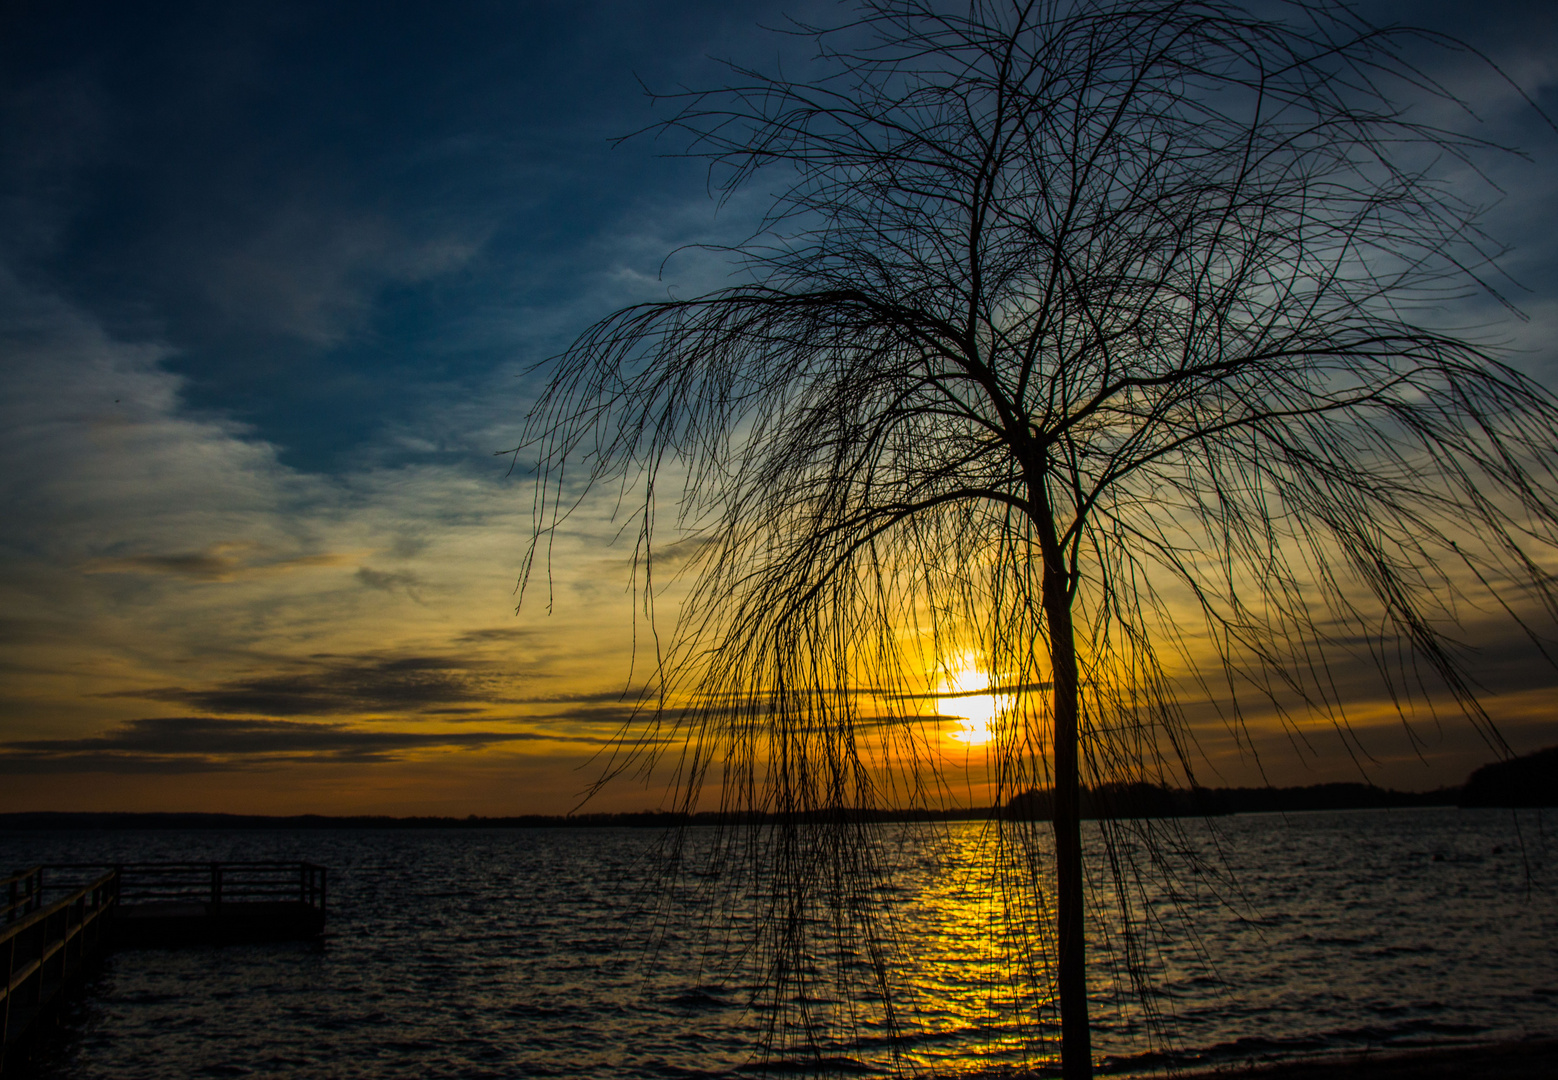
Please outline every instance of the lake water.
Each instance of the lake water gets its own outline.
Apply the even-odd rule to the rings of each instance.
[[[331,909],[326,943],[126,952],[111,956],[44,1055],[39,1074],[58,1080],[286,1075],[323,1078],[702,1077],[749,1071],[765,1032],[780,1044],[779,1067],[801,1021],[852,1016],[842,993],[828,996],[826,971],[785,1001],[753,994],[750,894],[722,893],[696,871],[669,885],[659,875],[661,835],[644,829],[43,832],[0,835],[0,868],[68,861],[307,859],[330,867]],[[1156,922],[1133,965],[1158,992],[1147,1009],[1118,968],[1122,924],[1105,903],[1093,921],[1095,1051],[1126,1073],[1172,1063],[1205,1065],[1316,1053],[1558,1034],[1558,849],[1549,812],[1428,810],[1252,815],[1161,829],[1152,850],[1177,883],[1146,873],[1135,910]],[[1001,1065],[1041,1064],[1056,1050],[1044,991],[1014,976],[1013,961],[1042,963],[1042,944],[1003,929],[995,877],[997,844],[981,824],[881,827],[892,875],[874,891],[894,930],[883,964],[897,1019],[868,994],[849,1021],[823,1030],[820,1052],[837,1071],[953,1074]],[[692,829],[686,839],[694,867],[713,837]],[[726,897],[725,915],[697,918],[703,896]],[[1093,865],[1102,864],[1097,827],[1089,826]],[[843,966],[864,967],[846,948]]]

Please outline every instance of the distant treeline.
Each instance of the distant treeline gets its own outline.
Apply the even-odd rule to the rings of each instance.
[[[0,829],[209,829],[232,830],[259,829],[421,829],[580,827],[662,827],[687,821],[685,814],[651,812],[487,817],[472,815],[466,817],[353,815],[347,816],[305,815],[277,816],[206,813],[70,812],[24,812],[0,814]]]
[[[1482,807],[1558,807],[1558,746],[1475,770],[1464,786],[1421,793],[1401,792],[1360,783],[1331,783],[1297,787],[1179,789],[1144,783],[1105,785],[1083,791],[1082,808],[1084,818],[1153,818],[1215,816],[1243,813],[1443,806]],[[637,827],[660,828],[682,825],[742,825],[775,823],[778,815],[710,812],[691,814],[651,812],[496,817],[278,816],[189,813],[31,812],[0,814],[0,829],[404,829]],[[1054,798],[1048,789],[1021,793],[1001,808],[885,810],[849,810],[787,816],[784,820],[805,822],[856,821],[924,821],[1049,820]]]
[[[1258,812],[1288,812],[1458,805],[1459,788],[1447,788],[1423,793],[1401,792],[1359,783],[1329,783],[1298,787],[1176,789],[1144,783],[1106,785],[1083,791],[1081,800],[1084,819],[1155,818],[1222,815]],[[1004,808],[1008,819],[1049,820],[1053,813],[1053,792],[1039,789],[1015,796]]]
[[[66,812],[25,812],[0,814],[0,830],[45,829],[207,829],[230,830],[263,829],[480,829],[503,828],[661,828],[685,825],[715,826],[774,823],[781,815],[745,812],[703,812],[694,814],[646,811],[642,812],[547,815],[441,817],[343,816],[306,815],[276,816],[211,813]],[[966,809],[850,810],[815,814],[788,814],[787,820],[818,822],[846,820],[875,822],[991,820],[991,807]]]
[[[1558,807],[1558,745],[1506,761],[1491,764],[1474,771],[1460,791],[1459,805],[1465,807]]]

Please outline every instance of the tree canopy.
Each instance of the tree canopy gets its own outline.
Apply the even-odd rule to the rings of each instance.
[[[723,194],[767,184],[773,207],[752,239],[736,247],[733,284],[702,296],[633,305],[592,326],[558,359],[525,431],[537,465],[534,554],[584,493],[610,484],[636,502],[640,583],[652,598],[668,532],[691,585],[670,633],[656,639],[652,687],[611,768],[666,767],[683,809],[709,794],[723,807],[806,812],[812,824],[768,827],[749,853],[767,897],[767,950],[776,987],[805,979],[809,913],[862,943],[881,974],[872,827],[852,810],[940,797],[939,759],[921,707],[938,664],[973,655],[1002,706],[988,751],[997,800],[1035,786],[1055,789],[1054,841],[1016,840],[1033,894],[1012,898],[1013,919],[1049,918],[1067,1078],[1089,1075],[1079,786],[1197,775],[1187,702],[1212,702],[1236,733],[1254,716],[1274,716],[1297,733],[1321,716],[1345,736],[1360,661],[1407,720],[1421,709],[1459,711],[1499,746],[1453,631],[1489,606],[1531,629],[1558,612],[1549,578],[1558,530],[1558,406],[1547,392],[1439,316],[1447,301],[1498,293],[1497,246],[1478,230],[1477,164],[1500,148],[1445,121],[1456,101],[1410,58],[1419,47],[1461,48],[1430,33],[1372,28],[1339,3],[1294,2],[1263,15],[1220,0],[1042,0],[961,4],[874,0],[839,28],[800,28],[818,47],[817,72],[800,81],[734,67],[728,86],[674,96],[663,133],[681,133]],[[1132,874],[1109,860],[1122,898]]]

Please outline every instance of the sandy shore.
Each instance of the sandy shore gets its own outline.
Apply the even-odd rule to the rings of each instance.
[[[1521,1042],[1400,1052],[1382,1051],[1340,1057],[1323,1061],[1299,1062],[1260,1067],[1245,1066],[1177,1074],[1180,1080],[1452,1080],[1558,1080],[1558,1040],[1546,1039]]]

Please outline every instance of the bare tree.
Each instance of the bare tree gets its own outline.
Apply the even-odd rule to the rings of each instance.
[[[1438,122],[1459,104],[1408,58],[1417,47],[1463,48],[1426,32],[1377,30],[1324,0],[1283,4],[1271,19],[1219,0],[1023,0],[942,5],[923,0],[870,0],[845,27],[814,31],[820,74],[800,82],[734,67],[731,86],[678,96],[665,130],[684,133],[725,194],[764,180],[778,188],[761,230],[737,249],[737,283],[708,295],[630,306],[593,326],[560,358],[526,428],[538,469],[533,556],[585,492],[610,483],[637,501],[640,585],[652,597],[667,485],[679,553],[691,551],[692,587],[657,659],[652,694],[611,767],[665,765],[686,809],[712,784],[723,807],[781,812],[817,827],[780,829],[764,856],[773,977],[796,977],[809,903],[854,926],[871,857],[863,811],[934,794],[938,760],[912,705],[928,670],[961,649],[978,654],[1004,704],[991,754],[997,800],[1034,786],[1053,787],[1053,926],[1064,1075],[1091,1075],[1079,794],[1084,784],[1172,776],[1193,783],[1196,758],[1185,702],[1213,701],[1236,733],[1254,709],[1291,725],[1319,713],[1347,734],[1348,672],[1362,659],[1401,710],[1457,708],[1499,746],[1453,633],[1469,610],[1552,615],[1558,403],[1483,347],[1434,326],[1436,306],[1473,295],[1497,297],[1494,247],[1477,228],[1476,162],[1495,146]]]

